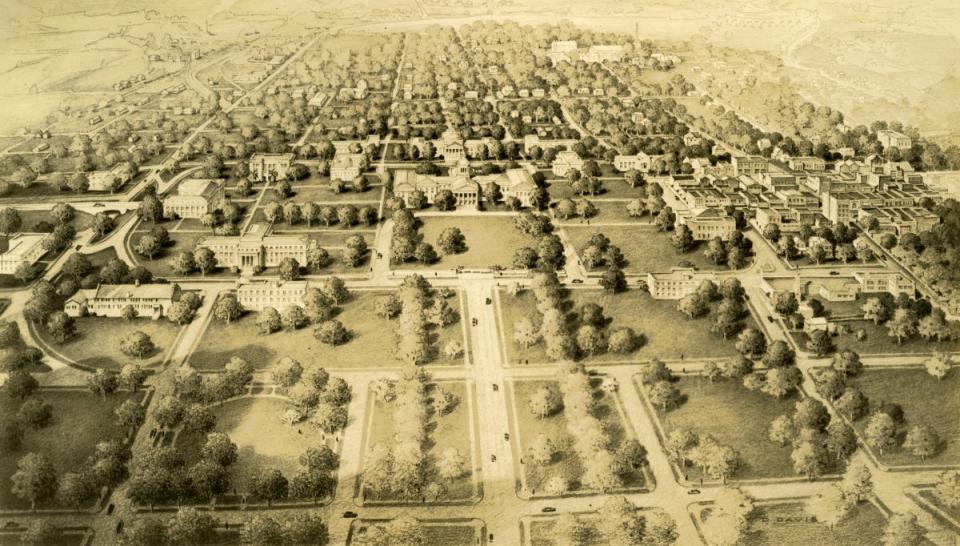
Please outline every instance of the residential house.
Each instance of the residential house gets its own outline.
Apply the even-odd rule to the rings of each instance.
[[[129,165],[125,163],[118,163],[108,170],[96,171],[87,174],[89,191],[107,191],[112,192],[119,189],[132,179],[132,174]]]

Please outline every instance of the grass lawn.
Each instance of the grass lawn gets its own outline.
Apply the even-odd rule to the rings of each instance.
[[[907,431],[914,425],[930,425],[936,430],[943,443],[939,452],[924,462],[904,449],[887,450],[882,457],[874,449],[874,455],[888,465],[956,465],[960,464],[960,411],[960,368],[953,367],[944,379],[938,380],[921,368],[897,369],[867,368],[864,372],[850,381],[859,388],[870,401],[871,409],[885,402],[900,404],[904,413],[904,423],[898,428],[898,440],[902,443]],[[863,418],[854,424],[861,435],[866,427],[869,418]]]
[[[776,544],[793,544],[833,546],[859,546],[865,544],[880,544],[886,520],[878,508],[871,503],[862,503],[853,508],[848,516],[842,522],[832,529],[815,521],[804,509],[803,505],[797,503],[760,505],[750,518],[749,530],[741,543],[745,546]]]
[[[109,396],[105,400],[87,391],[41,390],[33,395],[51,404],[53,408],[51,425],[39,430],[26,430],[20,448],[14,452],[0,454],[0,480],[4,485],[0,489],[0,508],[12,510],[29,509],[29,503],[14,496],[10,490],[10,477],[16,472],[17,460],[31,452],[41,454],[51,462],[59,475],[65,472],[77,472],[83,469],[86,459],[94,453],[96,444],[101,441],[122,436],[121,432],[114,427],[114,410],[126,400],[132,398],[139,400],[145,395],[142,391],[135,394],[124,392]],[[0,397],[0,415],[15,416],[22,401],[11,399],[5,392]],[[38,508],[56,508],[61,507],[53,500],[38,504]]]
[[[140,238],[148,233],[150,229],[144,229],[142,223],[135,231],[131,232],[128,239],[131,256],[137,261],[137,265],[142,265],[152,272],[156,277],[178,277],[182,275],[174,272],[169,262],[181,251],[192,252],[197,247],[197,243],[200,239],[214,236],[210,230],[205,230],[201,232],[170,232],[171,244],[165,248],[151,260],[136,253],[135,247]]]
[[[670,300],[655,300],[643,291],[635,290],[614,294],[600,290],[574,289],[569,291],[572,307],[566,311],[576,311],[585,303],[596,303],[603,307],[605,316],[612,320],[608,328],[623,326],[630,327],[645,340],[642,346],[631,354],[605,353],[585,358],[587,362],[600,362],[618,360],[644,360],[654,358],[670,359],[691,358],[722,358],[736,355],[735,339],[724,341],[721,336],[710,331],[713,314],[691,320],[676,309],[677,302]],[[509,361],[528,360],[541,363],[547,359],[543,342],[524,348],[513,340],[514,324],[522,318],[539,319],[533,292],[528,290],[514,297],[504,291],[500,293],[501,319]],[[749,317],[743,322],[748,325],[755,322]],[[575,321],[570,327],[576,327]]]
[[[675,385],[685,399],[679,408],[658,415],[666,434],[677,428],[683,428],[702,435],[711,435],[720,443],[736,449],[741,454],[741,467],[732,475],[733,480],[768,478],[795,477],[790,456],[792,450],[790,446],[782,447],[768,440],[767,430],[771,421],[779,415],[793,413],[795,403],[801,398],[796,394],[779,399],[757,392],[749,391],[738,382],[723,380],[711,382],[700,376],[680,376]],[[689,480],[695,480],[701,477],[696,467],[688,467],[687,472]]]
[[[476,527],[458,522],[442,523],[438,521],[421,521],[425,537],[425,543],[434,546],[464,546],[476,544],[479,539]],[[355,537],[363,536],[367,531],[368,527],[378,524],[387,523],[384,521],[359,520],[350,534],[350,539],[347,544],[357,544]]]
[[[440,253],[437,241],[440,234],[446,227],[459,227],[465,238],[467,251],[452,255],[441,255],[440,260],[433,264],[426,265],[415,263],[405,264],[401,267],[433,269],[449,269],[460,267],[471,269],[482,268],[499,265],[509,269],[512,265],[513,257],[517,249],[525,246],[536,247],[536,241],[518,231],[514,226],[514,216],[490,216],[484,217],[482,213],[476,216],[431,216],[419,217],[423,224],[419,231],[423,241],[431,244]]]
[[[37,326],[38,330],[47,344],[73,361],[84,366],[117,370],[129,363],[140,363],[144,366],[160,365],[166,353],[171,349],[180,329],[176,324],[164,318],[157,320],[146,318],[139,318],[129,321],[121,318],[91,317],[76,318],[77,335],[61,344],[50,337],[44,326]],[[155,350],[141,360],[124,354],[120,349],[120,341],[128,334],[138,330],[147,334],[155,344]]]
[[[427,395],[429,399],[433,390],[440,386],[457,397],[458,402],[450,413],[440,416],[431,411],[430,421],[426,443],[427,461],[427,484],[438,481],[447,489],[438,500],[445,501],[459,501],[471,499],[476,493],[474,486],[472,471],[476,465],[470,436],[471,419],[469,413],[468,388],[461,380],[429,385]],[[375,399],[370,428],[367,432],[367,443],[369,447],[382,442],[388,447],[392,447],[395,433],[392,413],[395,408],[394,402],[386,403]],[[445,449],[456,448],[466,462],[465,467],[468,471],[465,475],[449,482],[437,476],[435,464]],[[419,502],[420,498],[408,498],[397,494],[389,493],[379,496],[371,492],[366,492],[367,497],[376,500],[382,500]]]
[[[189,360],[194,367],[203,370],[220,370],[234,356],[241,356],[258,369],[266,369],[279,359],[286,356],[298,360],[304,364],[319,363],[329,369],[346,368],[374,368],[400,366],[393,356],[395,323],[375,315],[374,308],[377,298],[388,293],[376,291],[353,291],[351,299],[342,305],[337,317],[351,334],[349,342],[339,346],[331,346],[321,343],[313,337],[313,325],[294,331],[279,331],[269,335],[261,334],[256,324],[257,313],[248,313],[239,320],[229,324],[216,320],[212,321]],[[432,364],[461,364],[462,358],[454,361],[445,358],[440,352],[447,341],[458,340],[465,345],[460,320],[448,327],[434,330],[431,336],[438,353]],[[457,299],[450,302],[455,310],[461,310]]]
[[[889,335],[887,326],[884,324],[876,325],[873,321],[863,320],[845,321],[841,323],[848,327],[851,333],[838,334],[834,339],[834,343],[838,350],[851,349],[863,355],[874,354],[905,353],[931,353],[936,351],[951,352],[960,352],[960,340],[947,340],[940,342],[933,340],[929,341],[917,335],[898,343],[896,338]],[[856,332],[861,329],[865,330],[866,338],[862,340],[857,339]],[[807,339],[806,334],[802,334],[803,345]]]
[[[45,222],[53,226],[57,223],[48,211],[27,210],[19,212],[22,220],[22,230],[26,232],[34,231],[34,227],[41,222]],[[78,233],[91,225],[93,219],[93,215],[80,211],[76,211],[74,217],[70,223]]]
[[[627,201],[604,201],[594,200],[591,201],[598,210],[598,214],[590,219],[591,226],[599,226],[606,223],[628,223],[640,225],[652,225],[654,217],[647,215],[636,217],[630,216],[626,207]],[[578,225],[582,222],[580,218],[572,218],[568,220],[561,220],[554,217],[554,223],[570,223]]]
[[[545,386],[557,389],[559,384],[553,380],[520,380],[511,383],[515,409],[514,413],[520,438],[521,456],[526,457],[525,464],[521,467],[526,477],[528,489],[534,494],[539,490],[542,495],[545,484],[551,477],[559,475],[568,481],[571,491],[581,490],[580,480],[583,473],[583,462],[573,446],[575,440],[568,429],[565,415],[562,410],[543,419],[537,418],[528,408],[528,401],[539,388]],[[624,427],[614,401],[607,395],[597,390],[597,405],[594,415],[602,421],[611,439],[611,446],[618,446],[626,437]],[[526,455],[528,447],[535,441],[539,434],[545,434],[559,449],[552,464],[542,466],[532,463]],[[632,477],[624,484],[624,488],[635,488],[643,486],[645,482],[643,472],[634,472]]]
[[[620,247],[627,261],[624,271],[630,273],[669,272],[671,268],[679,266],[682,261],[690,262],[697,270],[707,270],[726,269],[725,266],[716,266],[704,256],[705,243],[699,243],[691,250],[685,253],[678,253],[671,242],[671,233],[658,231],[654,226],[571,226],[567,225],[563,228],[578,253],[595,233],[602,233],[608,237],[613,245]]]
[[[238,447],[238,461],[230,466],[230,488],[242,492],[246,491],[253,477],[269,469],[279,469],[289,481],[300,469],[298,458],[310,447],[318,447],[323,441],[318,430],[306,423],[294,427],[281,423],[281,416],[292,404],[282,399],[262,397],[247,397],[230,401],[218,406],[212,406],[217,419],[214,432],[225,432]],[[176,446],[183,454],[188,467],[198,460],[200,451],[205,441],[205,436],[182,433],[176,439]],[[336,446],[330,446],[336,452]]]
[[[54,538],[52,542],[45,543],[44,546],[80,546],[84,544],[86,536],[84,533],[72,531],[68,533],[61,532]],[[22,545],[20,532],[4,532],[0,534],[0,546],[18,546]]]

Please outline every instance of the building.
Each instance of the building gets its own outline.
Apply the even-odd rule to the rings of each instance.
[[[294,158],[294,154],[290,153],[278,153],[274,154],[260,153],[254,153],[249,160],[249,165],[250,175],[254,181],[275,181],[281,178],[285,178]]]
[[[176,284],[132,284],[110,285],[103,284],[94,289],[80,290],[65,302],[64,312],[71,317],[77,317],[91,315],[109,317],[122,317],[124,309],[130,305],[140,317],[161,318],[173,303],[180,300],[181,288]]]
[[[507,169],[503,174],[483,176],[475,178],[477,182],[481,187],[485,187],[489,183],[496,184],[499,188],[503,198],[507,199],[512,197],[518,199],[522,206],[527,207],[532,206],[532,201],[537,192],[537,186],[528,170],[523,168]]]
[[[693,235],[694,240],[700,241],[709,240],[719,236],[722,240],[728,240],[733,232],[736,231],[736,220],[731,216],[722,215],[719,210],[711,207],[705,209],[695,216],[687,218],[684,222],[690,229]]]
[[[254,223],[244,234],[237,236],[214,236],[198,240],[197,247],[209,248],[215,254],[218,264],[222,267],[238,268],[245,271],[254,271],[269,267],[277,267],[284,258],[295,258],[299,264],[306,264],[309,239],[304,235],[273,235],[269,233],[270,229],[268,224]]]
[[[352,180],[361,174],[362,170],[365,168],[366,158],[365,154],[361,153],[347,153],[345,154],[337,153],[330,165],[330,179],[347,181]]]
[[[644,173],[649,172],[653,161],[652,157],[642,152],[632,155],[618,155],[614,157],[613,165],[618,171],[623,172],[630,170],[636,170]]]
[[[556,52],[562,52],[567,53],[572,52],[577,50],[578,46],[577,42],[574,40],[556,40],[551,43],[551,51]]]
[[[180,183],[177,188],[177,193],[163,199],[163,208],[164,216],[168,218],[190,218],[197,219],[214,210],[225,195],[223,179],[188,179]]]
[[[587,52],[582,55],[582,60],[586,62],[596,62],[601,63],[609,61],[614,62],[618,62],[623,58],[624,49],[622,45],[593,45],[588,48]]]
[[[412,170],[406,169],[394,171],[394,195],[404,200],[405,204],[410,205],[410,200],[416,191],[422,192],[428,203],[432,204],[439,193],[448,189],[453,195],[457,206],[468,205],[474,206],[478,203],[480,192],[479,185],[470,178],[467,165],[467,172],[463,171],[462,164],[458,164],[459,168],[451,169],[450,176],[443,176],[421,175]]]
[[[909,150],[912,146],[912,139],[909,137],[899,132],[891,130],[881,130],[877,132],[877,141],[886,148],[891,147],[896,147],[902,151]]]
[[[910,207],[865,207],[858,210],[857,220],[863,225],[867,225],[872,219],[876,219],[879,225],[877,231],[888,232],[894,232],[898,237],[908,233],[918,234],[930,230],[940,223],[940,217],[936,214],[921,207],[912,206]]]
[[[557,153],[552,165],[552,171],[555,176],[564,177],[572,170],[581,171],[584,163],[577,153],[573,151],[564,150]]]
[[[326,105],[330,98],[328,94],[324,92],[318,92],[308,101],[308,105],[320,108]]]
[[[455,164],[465,157],[466,154],[462,138],[456,130],[452,129],[448,129],[441,134],[440,144],[437,149],[443,157],[446,163]]]
[[[33,266],[46,252],[42,244],[46,236],[42,234],[27,234],[19,233],[12,236],[6,236],[0,237],[0,274],[13,275],[22,265]]]
[[[826,170],[826,162],[821,158],[809,156],[802,156],[789,158],[787,162],[790,169],[796,171],[823,172]]]
[[[88,174],[88,191],[107,191],[111,192],[116,191],[132,179],[132,174],[129,167],[126,163],[119,163],[108,170],[95,171]]]
[[[701,145],[702,139],[699,135],[692,132],[687,132],[683,137],[684,145],[689,147]]]
[[[648,273],[647,282],[649,293],[655,299],[679,300],[691,293],[695,292],[704,280],[715,280],[715,275],[710,272],[699,272],[692,268],[672,268],[669,273]]]
[[[732,161],[734,169],[734,174],[737,176],[745,174],[748,175],[760,175],[769,171],[769,165],[767,160],[761,156],[733,156]]]
[[[904,293],[910,296],[914,296],[916,292],[916,285],[911,279],[900,273],[895,271],[881,270],[868,270],[854,272],[854,277],[860,284],[860,291],[867,293],[887,292],[895,296],[901,293]]]
[[[237,284],[236,292],[238,301],[246,310],[260,311],[269,306],[282,312],[285,308],[292,304],[303,306],[303,299],[308,286],[306,281],[258,281],[240,280]]]

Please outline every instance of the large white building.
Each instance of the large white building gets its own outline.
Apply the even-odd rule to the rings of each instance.
[[[256,153],[251,156],[249,162],[250,175],[254,181],[275,181],[282,178],[285,178],[294,158],[294,154],[290,153],[267,154],[263,153]]]
[[[359,153],[337,153],[330,166],[330,179],[335,180],[350,181],[360,175],[366,159],[365,154]]]
[[[582,171],[584,163],[577,153],[573,151],[565,150],[557,153],[552,164],[552,171],[555,176],[564,177],[569,171],[573,170]]]
[[[720,211],[713,207],[702,210],[698,215],[687,218],[683,221],[691,230],[694,240],[701,241],[710,240],[715,237],[719,237],[723,240],[728,240],[733,232],[736,230],[736,222],[734,218],[720,213]]]
[[[21,265],[34,265],[46,252],[42,245],[45,235],[41,234],[24,234],[20,233],[9,237],[0,237],[0,274],[13,275]]]
[[[889,147],[895,147],[903,151],[909,150],[912,146],[912,139],[909,137],[899,132],[891,130],[881,130],[877,132],[877,141],[886,148]]]
[[[238,302],[242,305],[244,309],[259,311],[271,306],[281,312],[291,304],[303,305],[303,301],[308,285],[306,281],[249,281],[243,280],[238,282],[236,290]]]
[[[615,156],[613,163],[616,170],[623,172],[630,170],[636,170],[644,173],[649,172],[654,158],[642,152],[632,155],[619,155]]]
[[[414,170],[405,169],[394,171],[393,191],[395,196],[404,200],[405,204],[410,205],[410,200],[416,191],[422,192],[428,203],[432,204],[439,193],[448,189],[455,197],[457,206],[466,205],[476,205],[479,200],[479,185],[469,177],[469,166],[464,159],[455,167],[450,169],[450,176],[437,176],[417,174]]]
[[[89,191],[107,191],[111,192],[115,191],[124,185],[133,178],[128,165],[124,163],[119,163],[108,170],[90,172],[87,176]]]
[[[163,199],[164,216],[168,218],[191,218],[198,219],[215,209],[217,205],[224,197],[224,190],[223,179],[188,179],[180,183],[177,188],[177,193]]]
[[[103,284],[94,289],[80,290],[65,302],[64,311],[67,315],[74,317],[90,315],[109,317],[122,317],[124,309],[128,306],[134,307],[140,317],[161,318],[170,306],[180,298],[181,288],[176,284],[137,284],[107,285]]]
[[[502,196],[505,199],[513,197],[517,198],[523,207],[528,207],[532,205],[532,200],[537,191],[537,186],[528,170],[523,168],[517,168],[515,169],[507,169],[503,174],[480,176],[475,179],[483,188],[490,183],[496,184],[499,188]]]
[[[699,272],[692,268],[672,268],[669,273],[648,273],[647,282],[649,293],[655,299],[679,300],[691,293],[695,292],[704,280],[715,280],[716,276],[710,272]]]
[[[246,271],[253,271],[268,267],[277,267],[284,258],[294,258],[301,265],[306,263],[309,240],[306,235],[271,235],[267,224],[255,223],[243,234],[238,236],[216,236],[200,239],[197,243],[197,247],[204,247],[214,251],[219,266],[237,268]]]

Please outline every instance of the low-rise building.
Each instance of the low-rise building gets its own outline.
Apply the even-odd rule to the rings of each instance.
[[[217,205],[224,197],[224,179],[187,179],[178,185],[176,194],[166,197],[163,201],[164,216],[168,218],[189,218],[198,219],[215,209]]]
[[[854,272],[854,277],[860,284],[860,291],[868,293],[884,292],[889,293],[895,296],[902,293],[912,296],[916,293],[916,284],[908,277],[896,271],[880,270],[867,270]]]
[[[394,195],[404,201],[410,207],[410,200],[416,191],[422,192],[428,203],[432,204],[439,193],[445,190],[449,190],[456,200],[456,206],[469,205],[476,205],[479,200],[479,185],[469,177],[469,172],[465,173],[462,169],[451,169],[451,175],[445,176],[422,175],[408,169],[394,171]]]
[[[89,191],[116,191],[132,179],[132,174],[128,165],[124,163],[119,163],[108,170],[96,171],[87,174]]]
[[[305,281],[274,281],[270,280],[252,281],[245,279],[237,282],[236,292],[238,301],[246,310],[260,311],[270,306],[281,312],[291,304],[302,305],[309,284]]]
[[[728,240],[733,232],[736,231],[736,222],[734,218],[721,213],[717,208],[710,207],[703,210],[697,215],[687,218],[683,221],[691,230],[694,240],[701,241],[710,240],[719,236],[722,240]]]
[[[769,171],[769,164],[768,160],[761,156],[735,156],[731,159],[733,166],[735,175],[760,175]]]
[[[361,174],[361,172],[366,162],[366,156],[362,153],[337,153],[330,165],[330,180],[342,180],[347,181],[352,180]]]
[[[889,147],[896,147],[902,151],[909,150],[912,146],[912,139],[909,137],[899,132],[891,130],[881,130],[877,132],[877,141],[886,148]]]
[[[443,156],[445,163],[453,164],[458,162],[465,157],[466,153],[462,138],[456,130],[452,129],[447,129],[441,136],[438,151]]]
[[[787,162],[790,169],[796,171],[822,172],[826,170],[826,162],[821,158],[810,156],[790,157]]]
[[[523,168],[517,168],[515,169],[508,169],[501,174],[482,176],[476,178],[477,183],[482,187],[486,187],[489,182],[495,184],[499,187],[502,197],[505,199],[513,197],[519,200],[522,206],[527,207],[532,206],[532,200],[537,191],[537,186],[528,170]]]
[[[0,236],[0,274],[13,275],[20,266],[33,266],[46,252],[42,245],[45,235],[41,234],[29,234],[19,233],[12,236]]]
[[[244,233],[238,236],[216,236],[200,239],[197,243],[197,247],[208,248],[213,251],[220,266],[240,269],[246,271],[254,271],[269,267],[277,267],[284,258],[295,258],[299,264],[306,264],[309,241],[307,235],[271,235],[269,224],[255,223]]]
[[[679,300],[691,293],[695,292],[704,280],[715,280],[716,275],[711,272],[699,272],[692,268],[672,268],[669,273],[647,273],[647,284],[650,295],[655,299]]]
[[[564,150],[557,153],[552,165],[552,171],[554,175],[562,177],[566,176],[572,170],[582,171],[584,162],[575,151]]]
[[[293,162],[294,154],[290,153],[276,153],[272,154],[264,153],[255,153],[250,157],[249,164],[250,175],[254,181],[274,181],[286,177],[287,173]]]
[[[586,62],[596,62],[601,63],[609,61],[618,62],[622,59],[624,53],[624,49],[622,45],[593,45],[588,48],[587,52],[582,55],[582,59]]]
[[[181,289],[178,284],[127,284],[113,285],[103,284],[94,289],[82,289],[65,301],[64,312],[71,317],[77,317],[91,315],[109,317],[122,317],[124,309],[129,306],[136,310],[138,317],[162,318],[171,305],[180,299]]]
[[[630,170],[636,170],[644,173],[649,172],[654,158],[642,152],[632,155],[616,155],[613,162],[614,167],[620,172],[624,172]]]

